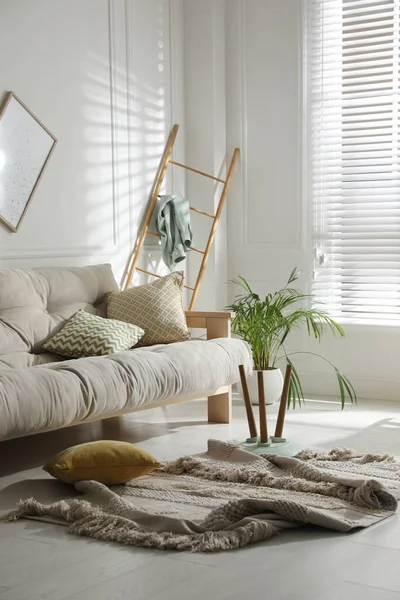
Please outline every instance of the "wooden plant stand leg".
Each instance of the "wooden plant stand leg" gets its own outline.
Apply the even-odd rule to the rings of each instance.
[[[260,428],[260,444],[267,444],[269,440],[268,437],[267,421],[266,412],[265,398],[264,383],[263,374],[260,370],[257,373],[258,388],[259,406]]]
[[[275,442],[282,442],[287,441],[282,437],[283,431],[285,418],[287,406],[287,402],[290,382],[292,370],[292,365],[288,364],[286,368],[284,383],[278,414],[274,437],[270,439]]]
[[[231,388],[229,391],[219,394],[208,397],[208,422],[213,423],[230,423],[232,419],[232,405]]]
[[[248,387],[245,371],[243,365],[239,365],[239,370],[241,381],[246,412],[250,435],[250,437],[246,442],[257,442],[258,433],[255,420],[251,402]]]

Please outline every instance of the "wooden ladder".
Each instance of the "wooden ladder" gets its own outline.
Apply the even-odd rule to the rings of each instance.
[[[184,164],[171,160],[172,153],[179,128],[179,125],[175,124],[172,129],[169,136],[163,153],[160,162],[152,189],[149,203],[139,235],[134,248],[127,262],[121,284],[122,289],[127,289],[131,285],[135,270],[159,278],[162,276],[137,266],[143,246],[145,241],[146,235],[152,235],[160,238],[160,234],[148,230],[165,175],[169,163],[188,170],[221,183],[223,187],[215,214],[211,214],[194,207],[190,206],[190,210],[212,219],[212,224],[206,246],[204,250],[193,247],[189,249],[203,255],[202,261],[200,266],[194,287],[185,285],[186,289],[190,290],[192,294],[189,306],[189,310],[193,310],[212,246],[218,224],[226,198],[233,171],[239,155],[239,149],[235,148],[227,173],[226,179],[219,178]]]

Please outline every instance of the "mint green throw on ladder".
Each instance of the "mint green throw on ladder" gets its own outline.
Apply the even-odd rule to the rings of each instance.
[[[160,196],[156,209],[153,214],[153,226],[161,236],[162,254],[164,263],[172,270],[177,264],[185,259],[188,251],[191,247],[193,238],[190,221],[190,209],[188,200],[179,195],[170,194]]]

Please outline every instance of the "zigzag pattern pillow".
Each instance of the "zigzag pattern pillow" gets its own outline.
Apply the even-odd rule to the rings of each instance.
[[[42,349],[61,356],[72,358],[107,355],[126,350],[136,345],[144,334],[143,330],[135,325],[113,319],[103,318],[80,310],[72,316],[61,330],[43,344]]]

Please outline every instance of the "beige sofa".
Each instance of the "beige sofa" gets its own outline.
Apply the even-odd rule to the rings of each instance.
[[[55,355],[41,352],[42,344],[79,309],[105,316],[105,293],[119,289],[109,264],[86,267],[63,267],[28,269],[0,269],[0,440],[51,430],[87,421],[105,418],[156,406],[208,396],[208,417],[210,421],[229,422],[231,415],[231,385],[239,380],[238,365],[243,364],[249,373],[252,368],[250,351],[245,343],[230,337],[230,313],[186,312],[188,327],[207,329],[207,341],[198,339],[172,344],[140,348],[107,356],[64,360]]]

